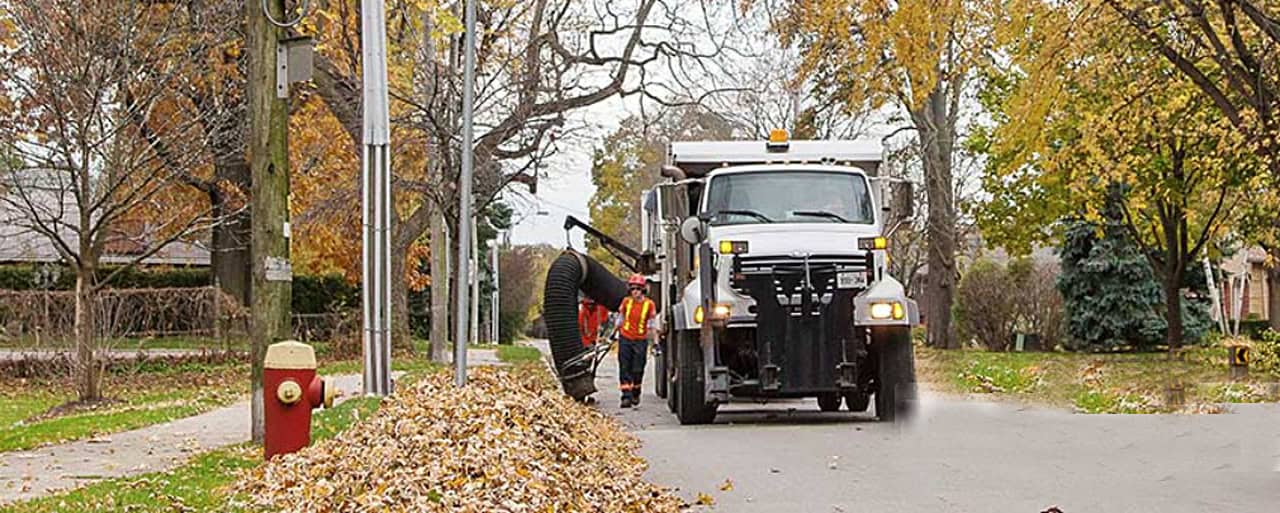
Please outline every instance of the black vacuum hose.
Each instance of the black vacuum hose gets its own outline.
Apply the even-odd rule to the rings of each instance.
[[[627,294],[627,285],[589,256],[567,249],[549,266],[544,292],[544,317],[555,367],[566,393],[579,401],[596,391],[590,362],[580,358],[588,349],[582,345],[578,323],[578,291],[612,311],[617,311]]]

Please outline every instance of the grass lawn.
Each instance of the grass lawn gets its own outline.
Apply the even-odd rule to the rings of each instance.
[[[360,359],[353,360],[338,360],[320,361],[318,373],[323,376],[329,376],[341,374],[362,374],[364,362]],[[416,372],[435,370],[439,365],[425,357],[413,357],[409,358],[392,356],[391,362],[393,371]]]
[[[144,427],[198,414],[247,397],[248,366],[235,364],[218,365],[188,364],[173,366],[157,363],[134,368],[129,372],[109,373],[104,382],[105,393],[114,402],[51,416],[47,412],[74,399],[75,392],[69,379],[33,380],[0,380],[0,452],[30,449],[43,445],[85,439]],[[493,346],[500,360],[511,364],[538,363],[541,356],[536,348],[510,345]],[[357,359],[321,361],[320,375],[358,374],[362,372],[363,361]],[[439,369],[439,365],[424,358],[403,358],[393,358],[393,369],[413,373],[427,372]]]
[[[244,501],[228,495],[226,488],[237,479],[242,471],[256,467],[262,460],[261,448],[247,443],[208,452],[195,456],[185,464],[169,471],[101,481],[78,489],[30,501],[0,507],[0,513],[45,513],[75,511],[89,511],[109,513],[232,512],[242,512]],[[360,397],[349,400],[330,410],[318,410],[313,418],[312,433],[313,442],[331,438],[357,421],[373,414],[380,404],[380,399]],[[513,372],[532,374],[542,386],[557,387],[558,383],[539,361],[526,359],[512,363]],[[450,372],[437,366],[422,365],[402,378],[406,384],[430,372]]]
[[[212,337],[188,336],[175,336],[173,337],[148,337],[115,339],[105,343],[104,347],[119,351],[131,351],[160,349],[179,350],[222,350],[249,351],[249,339],[242,337],[231,337],[227,339],[220,339]],[[38,345],[32,337],[0,339],[0,348],[9,349],[72,350],[74,346],[71,340],[45,341]]]
[[[104,380],[104,393],[114,401],[91,408],[71,411],[58,415],[44,415],[52,408],[74,399],[75,393],[68,379],[52,380],[6,380],[0,384],[0,452],[27,449],[45,444],[80,439],[134,429],[192,415],[231,403],[243,396],[247,389],[248,367],[243,365],[187,365],[129,373],[110,373]]]
[[[1068,408],[1087,413],[1156,413],[1182,410],[1176,405],[1179,389],[1185,405],[1198,411],[1215,411],[1214,405],[1221,403],[1280,401],[1280,390],[1262,375],[1238,382],[1228,380],[1227,351],[1220,347],[1193,347],[1186,350],[1181,360],[1169,361],[1167,353],[1093,354],[1069,353],[1003,353],[972,350],[940,350],[917,346],[916,353],[919,378],[944,391],[982,394]]]
[[[73,491],[8,506],[0,507],[0,513],[35,513],[81,511],[133,513],[162,512],[216,511],[221,512],[240,511],[233,497],[229,497],[222,491],[237,478],[237,472],[257,466],[262,460],[261,447],[243,444],[208,452],[197,456],[186,464],[170,471],[145,474],[138,476],[105,480]],[[313,441],[330,438],[351,425],[359,418],[365,418],[375,411],[380,401],[376,398],[357,398],[345,402],[330,410],[317,411],[313,421],[312,432]]]
[[[541,353],[537,348],[525,346],[507,345],[497,346],[497,356],[501,361],[509,363],[535,362],[541,359]]]

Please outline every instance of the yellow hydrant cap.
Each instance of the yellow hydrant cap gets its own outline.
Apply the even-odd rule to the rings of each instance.
[[[287,380],[280,383],[277,389],[277,397],[283,404],[293,404],[299,401],[302,396],[302,391],[301,386],[296,382],[291,380]]]
[[[264,368],[271,369],[313,369],[317,367],[314,349],[309,345],[294,341],[285,341],[268,346],[264,360]]]
[[[326,378],[323,381],[323,389],[324,391],[322,400],[324,408],[328,409],[333,407],[335,400],[338,395],[338,390],[333,380]]]

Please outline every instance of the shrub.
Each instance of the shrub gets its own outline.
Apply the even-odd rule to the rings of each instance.
[[[1030,259],[1020,259],[1010,263],[1007,268],[987,260],[979,260],[969,268],[957,287],[956,303],[953,309],[959,331],[963,339],[970,339],[991,350],[1008,350],[1013,343],[1015,335],[1020,332],[1039,335],[1044,347],[1052,348],[1061,338],[1064,318],[1062,297],[1055,287],[1056,271],[1053,265],[1035,262]]]
[[[1273,330],[1267,330],[1262,333],[1261,340],[1253,343],[1250,352],[1250,365],[1251,371],[1267,374],[1276,378],[1280,378],[1280,334]]]
[[[314,314],[338,312],[359,307],[361,301],[359,285],[350,284],[341,275],[333,274],[326,275],[298,275],[293,277],[292,286],[292,309],[295,314]]]
[[[979,344],[993,350],[1005,350],[1012,339],[1016,325],[1016,297],[1007,270],[998,264],[987,260],[980,260],[971,265],[958,284],[953,314],[962,340],[975,340]]]

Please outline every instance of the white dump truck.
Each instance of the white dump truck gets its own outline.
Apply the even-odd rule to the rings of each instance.
[[[768,141],[672,142],[663,175],[668,179],[647,192],[643,199],[642,252],[649,261],[651,294],[661,309],[656,363],[657,391],[683,424],[711,423],[719,406],[739,397],[755,401],[777,398],[815,397],[822,411],[837,411],[842,403],[851,411],[866,411],[874,397],[877,418],[886,421],[900,419],[911,409],[916,392],[910,329],[920,321],[917,307],[899,282],[886,273],[888,220],[910,216],[909,202],[891,201],[904,195],[897,185],[877,176],[883,152],[879,141],[789,141],[784,131],[774,131]],[[904,205],[895,212],[890,203]]]

